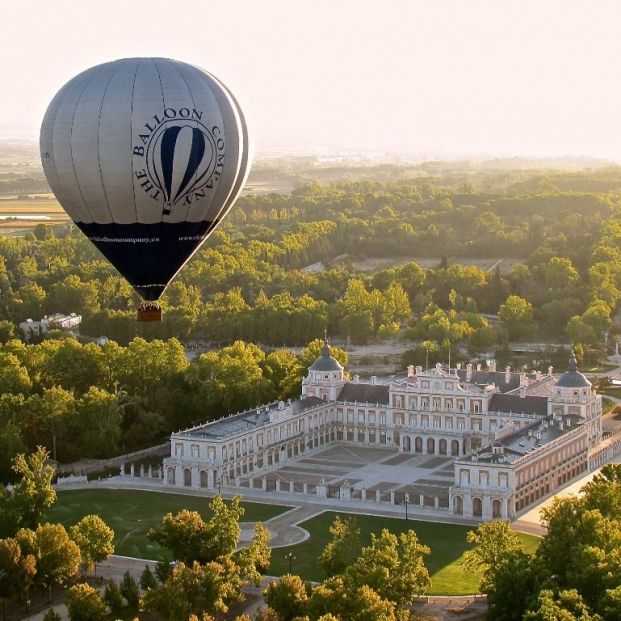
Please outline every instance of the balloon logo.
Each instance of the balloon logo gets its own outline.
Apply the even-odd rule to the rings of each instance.
[[[216,146],[213,137],[207,129],[197,124],[193,126],[186,124],[182,125],[173,124],[162,127],[160,131],[154,134],[147,148],[147,163],[153,182],[161,191],[164,198],[163,214],[169,216],[174,205],[181,202],[191,194],[209,181],[214,171]]]

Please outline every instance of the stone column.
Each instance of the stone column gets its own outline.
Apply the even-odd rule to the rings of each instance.
[[[148,470],[148,476],[149,478],[153,478],[153,474],[152,465],[149,465]]]
[[[145,473],[144,464],[141,464],[140,467],[140,471],[139,469],[140,475],[138,475],[142,478],[144,478]]]
[[[275,485],[275,489],[276,493],[279,493],[281,490],[281,483],[280,479],[276,479]]]
[[[375,496],[375,501],[376,503],[380,503],[381,501],[381,493],[379,489],[376,489]]]
[[[320,497],[325,498],[327,497],[327,486],[324,479],[322,479],[321,482],[316,485],[316,495]]]
[[[346,480],[342,486],[341,484],[340,491],[340,499],[346,501],[351,501],[351,487],[348,481]]]
[[[424,495],[422,494],[419,495],[419,500],[421,508],[424,508]]]
[[[303,483],[303,493],[306,494],[308,493],[308,484],[305,480]]]
[[[123,462],[120,466],[120,471],[119,473],[120,477],[124,477],[125,475],[125,465]]]
[[[263,476],[262,479],[262,490],[265,491],[267,490],[267,480],[265,476]]]
[[[390,492],[390,501],[391,505],[394,505],[395,503],[395,492],[396,491],[392,490]]]
[[[435,496],[434,499],[434,507],[435,509],[439,509],[439,496]]]
[[[366,495],[367,491],[366,488],[363,487],[361,490],[361,499],[362,501],[366,501]]]
[[[196,489],[200,487],[200,475],[199,471],[198,466],[195,465],[191,467],[191,487],[192,489]]]
[[[134,463],[131,463],[130,468],[130,476],[133,477],[135,476],[135,467]]]

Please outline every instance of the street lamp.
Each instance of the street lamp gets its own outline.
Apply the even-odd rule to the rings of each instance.
[[[290,552],[284,556],[286,557],[284,558],[288,559],[289,563],[289,573],[291,576],[292,572],[292,559],[293,561],[296,557],[292,554],[294,553]]]
[[[405,520],[408,521],[408,499],[407,494],[404,494],[405,513]]]

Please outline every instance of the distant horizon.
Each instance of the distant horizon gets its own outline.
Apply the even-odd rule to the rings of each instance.
[[[485,162],[497,160],[503,161],[516,160],[539,161],[543,163],[550,160],[584,161],[606,165],[621,165],[621,155],[618,160],[603,156],[577,153],[561,153],[539,154],[499,152],[495,153],[477,152],[473,151],[455,152],[428,151],[424,152],[410,151],[404,148],[400,150],[380,147],[370,148],[351,146],[302,145],[268,143],[254,146],[254,159],[274,159],[292,157],[315,157],[321,159],[332,159],[346,161],[360,160],[360,163],[389,163],[407,165],[415,165],[431,161],[446,162]],[[38,131],[24,129],[11,132],[0,127],[0,144],[23,143],[30,144],[38,148]]]

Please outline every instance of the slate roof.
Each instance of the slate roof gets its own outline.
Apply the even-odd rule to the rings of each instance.
[[[466,382],[467,371],[464,369],[456,370],[461,382],[473,384],[486,385],[496,385],[504,393],[519,387],[520,383],[520,375],[514,372],[510,372],[509,377],[509,382],[505,382],[506,376],[505,372],[484,370],[478,371],[473,369],[470,381]]]
[[[275,402],[263,406],[198,426],[184,431],[176,435],[183,435],[193,437],[209,438],[219,440],[263,426],[270,422],[270,413],[280,409],[279,403]],[[291,402],[286,407],[291,408],[293,415],[325,402],[317,397],[308,397]]]
[[[388,405],[389,401],[389,385],[358,384],[354,383],[347,383],[342,389],[338,396],[337,401],[343,401],[364,403]]]
[[[543,396],[529,396],[521,397],[517,394],[494,394],[489,405],[488,410],[492,412],[500,412],[541,416],[546,416],[548,410],[547,406],[548,402],[548,398]]]
[[[339,371],[343,370],[343,366],[333,357],[330,354],[329,344],[328,344],[327,339],[324,343],[322,350],[322,355],[316,359],[310,367],[308,371]]]
[[[578,371],[575,355],[574,356],[573,352],[569,360],[568,369],[559,379],[556,384],[557,386],[567,388],[578,388],[591,386],[591,384],[583,374]]]
[[[493,443],[473,453],[479,462],[498,463],[502,460],[507,463],[513,463],[518,459],[573,430],[583,422],[580,417],[572,416],[563,418],[565,428],[561,429],[557,423],[549,419],[544,422],[530,426],[498,440]],[[504,447],[502,456],[493,452],[493,445]],[[462,458],[463,462],[468,458]],[[569,420],[570,425],[566,426]]]

